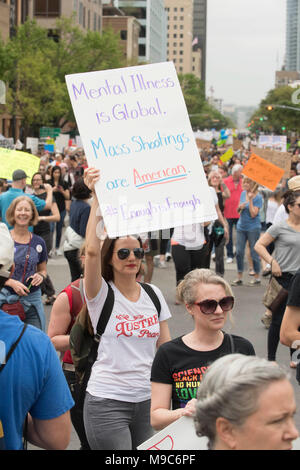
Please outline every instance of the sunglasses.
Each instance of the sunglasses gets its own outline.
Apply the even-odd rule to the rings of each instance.
[[[211,314],[215,313],[216,310],[219,304],[223,312],[224,310],[225,312],[229,311],[233,308],[234,304],[234,298],[231,296],[227,296],[218,301],[212,299],[208,299],[194,304],[198,305],[200,309],[203,314]]]
[[[135,248],[132,250],[131,250],[127,248],[124,248],[120,249],[116,252],[118,257],[120,260],[124,260],[128,258],[129,256],[131,251],[133,251],[134,255],[137,259],[142,259],[144,256],[144,249],[142,248]]]

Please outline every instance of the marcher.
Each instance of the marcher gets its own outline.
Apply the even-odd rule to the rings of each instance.
[[[26,196],[21,196],[13,200],[6,213],[7,221],[13,228],[10,232],[14,241],[15,249],[15,258],[14,256],[15,269],[13,275],[6,281],[5,286],[0,293],[0,305],[7,303],[13,303],[19,300],[23,306],[26,314],[25,322],[45,331],[45,316],[41,293],[41,285],[47,273],[46,266],[48,257],[45,243],[43,239],[29,231],[29,226],[34,226],[38,220],[38,213],[32,200]]]
[[[45,241],[48,257],[52,247],[52,235],[50,225],[51,222],[57,222],[60,220],[60,216],[58,208],[54,199],[52,203],[51,209],[42,210],[39,214],[38,223],[35,225],[33,230],[35,234],[41,237]],[[35,172],[32,178],[31,182],[34,194],[40,199],[45,200],[46,196],[43,175],[39,172]],[[42,291],[42,295],[46,295],[45,305],[52,305],[56,297],[55,294],[55,289],[53,284],[48,273],[41,286]]]
[[[232,175],[224,179],[224,183],[228,188],[230,192],[230,197],[225,200],[224,207],[224,215],[228,223],[229,229],[229,240],[226,247],[227,253],[227,263],[232,263],[234,258],[233,243],[233,227],[237,225],[240,215],[237,210],[239,205],[241,193],[242,193],[242,182],[241,173],[243,169],[242,165],[236,163],[232,168]]]
[[[27,324],[24,332],[24,325],[17,316],[8,314],[0,310],[0,341],[5,344],[7,353],[9,352],[12,345],[19,339],[17,346],[10,357],[0,368],[0,387],[1,391],[0,410],[0,420],[4,433],[4,440],[5,448],[9,450],[19,450],[23,448],[22,439],[24,423],[28,415],[26,438],[29,442],[44,449],[53,450],[64,450],[69,444],[71,433],[71,425],[69,411],[74,404],[65,379],[62,372],[57,354],[48,337],[41,331]],[[14,243],[5,224],[0,223],[0,290],[13,273],[14,255]]]
[[[291,280],[289,288],[289,293],[283,318],[280,331],[280,341],[281,343],[294,349],[298,349],[300,344],[300,279],[300,268],[295,274]],[[292,345],[295,341],[299,343],[296,345]]]
[[[150,371],[155,349],[170,338],[167,320],[171,315],[163,295],[157,287],[151,286],[161,305],[160,315],[149,296],[136,280],[144,253],[141,240],[133,236],[124,237],[111,240],[107,238],[104,242],[100,240],[102,218],[99,214],[99,203],[93,187],[100,177],[99,171],[89,167],[85,172],[85,183],[93,192],[93,200],[86,233],[86,250],[84,284],[88,311],[95,331],[109,289],[112,288],[114,296],[114,307],[99,346],[97,359],[93,366],[87,389],[84,407],[84,423],[89,444],[92,449],[119,450],[134,449],[153,434],[150,424]]]
[[[259,214],[259,211],[262,206],[262,197],[258,192],[258,185],[253,181],[248,178],[244,178],[243,183],[243,191],[241,195],[240,202],[238,209],[240,213],[240,218],[237,224],[236,256],[237,260],[237,279],[230,283],[234,286],[239,286],[243,284],[244,259],[246,243],[248,240],[251,255],[253,262],[254,274],[253,278],[248,285],[255,286],[260,284],[260,259],[253,247],[259,238],[261,231],[261,226]]]
[[[189,416],[193,414],[197,390],[211,363],[221,356],[235,352],[251,355],[255,354],[252,344],[247,340],[239,336],[225,334],[223,330],[228,316],[230,317],[234,304],[234,298],[230,285],[221,277],[206,269],[195,269],[186,275],[177,288],[178,297],[179,301],[185,304],[188,314],[194,319],[194,329],[189,333],[162,345],[157,352],[152,366],[151,377],[152,386],[151,405],[151,418],[152,426],[156,429],[161,429],[170,424],[182,416]]]
[[[210,450],[292,450],[292,441],[297,438],[299,434],[294,422],[294,415],[296,411],[296,403],[293,388],[284,369],[278,365],[256,357],[251,357],[239,354],[222,357],[213,363],[200,385],[197,400],[195,422],[196,432],[199,437],[208,436],[208,446]]]
[[[54,254],[59,255],[64,254],[59,250],[60,245],[64,220],[66,213],[66,202],[70,197],[70,192],[67,184],[62,178],[62,172],[60,166],[54,166],[51,171],[51,178],[50,183],[53,188],[53,193],[59,210],[60,216],[60,220],[54,224],[53,222],[51,225],[52,233],[54,232],[54,228],[56,228],[56,233]]]
[[[294,274],[298,271],[300,264],[300,191],[293,191],[289,190],[284,195],[284,204],[288,217],[287,221],[277,224],[273,224],[261,237],[255,245],[255,251],[271,265],[272,274],[283,288],[288,290],[290,282]],[[276,360],[276,353],[279,341],[280,329],[281,324],[286,305],[287,295],[272,313],[272,321],[268,333],[268,359],[272,361]],[[276,248],[271,256],[269,253],[267,247],[273,242]]]
[[[51,312],[48,329],[48,334],[56,350],[62,354],[62,368],[76,405],[71,410],[71,418],[72,422],[80,441],[80,450],[89,450],[90,448],[86,436],[84,428],[82,412],[76,401],[76,392],[75,388],[76,380],[75,368],[72,359],[71,353],[69,349],[69,334],[77,316],[81,310],[84,303],[83,282],[83,278],[78,278],[62,290],[53,305]],[[84,267],[85,249],[85,245],[83,244],[80,250],[80,261]]]
[[[72,282],[81,277],[82,271],[82,266],[79,257],[79,250],[83,243],[85,238],[86,228],[90,212],[90,207],[89,200],[91,196],[91,192],[84,182],[82,178],[80,178],[74,184],[72,192],[72,200],[70,208],[69,221],[69,225],[65,232],[65,240],[63,246],[64,255],[68,262],[71,276],[71,282]]]
[[[12,201],[16,198],[20,196],[24,196],[24,190],[26,186],[26,181],[27,175],[23,170],[19,169],[14,171],[12,175],[12,183],[10,188],[5,192],[0,194],[0,214],[2,222],[6,223],[6,224],[10,230],[12,227],[8,225],[6,218],[6,212]],[[50,209],[52,204],[52,188],[49,184],[45,184],[45,188],[47,196],[45,201],[40,199],[34,195],[26,194],[26,196],[32,200],[36,206],[38,212],[46,209]],[[33,231],[32,226],[29,231]]]

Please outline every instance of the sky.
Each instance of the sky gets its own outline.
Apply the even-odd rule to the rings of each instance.
[[[284,60],[285,50],[286,10],[286,0],[208,0],[207,31],[207,59],[206,92],[207,96],[211,95],[210,88],[213,87],[215,98],[223,99],[225,104],[235,104],[241,106],[257,106],[266,95],[269,90],[275,87],[275,71],[281,69]]]

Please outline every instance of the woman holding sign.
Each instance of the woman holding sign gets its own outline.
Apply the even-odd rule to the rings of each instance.
[[[151,422],[153,427],[158,430],[162,429],[183,416],[192,416],[194,412],[197,391],[204,375],[212,362],[222,356],[236,352],[247,355],[255,355],[254,348],[249,341],[241,337],[224,333],[223,331],[228,315],[229,319],[235,302],[230,285],[221,277],[206,269],[195,269],[186,275],[177,288],[177,296],[179,301],[185,304],[188,314],[193,318],[194,328],[191,332],[162,345],[157,352],[153,362],[151,376],[152,386],[151,409]]]
[[[109,290],[112,289],[114,296],[113,308],[99,346],[97,359],[93,366],[87,389],[84,406],[84,421],[87,436],[91,449],[104,450],[132,450],[149,438],[153,433],[150,423],[150,371],[156,348],[171,338],[166,320],[172,316],[161,292],[157,287],[149,285],[152,297],[136,280],[144,253],[141,240],[134,236],[126,236],[121,238],[100,240],[104,236],[103,223],[95,190],[95,183],[99,180],[100,174],[98,170],[90,168],[85,170],[85,183],[94,194],[86,232],[85,285],[85,296],[90,317],[95,332]]]

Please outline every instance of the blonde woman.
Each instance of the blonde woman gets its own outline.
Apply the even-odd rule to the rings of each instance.
[[[178,300],[185,304],[188,314],[194,319],[194,329],[189,333],[161,345],[157,352],[152,366],[151,377],[152,386],[151,405],[151,424],[155,429],[160,430],[183,416],[193,416],[194,408],[198,388],[206,371],[215,360],[222,356],[236,352],[248,355],[255,355],[254,348],[249,341],[239,336],[225,334],[223,330],[228,316],[230,317],[234,304],[234,297],[230,285],[221,277],[206,269],[195,269],[186,275],[177,287]]]

